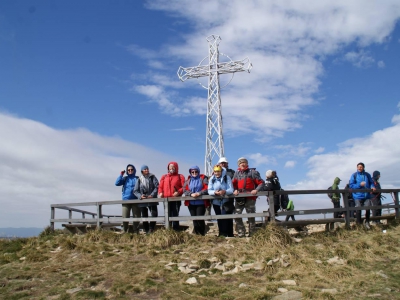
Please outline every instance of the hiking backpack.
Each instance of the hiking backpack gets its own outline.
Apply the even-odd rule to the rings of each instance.
[[[332,200],[333,198],[333,194],[334,193],[330,192],[327,194],[330,199]],[[332,191],[332,186],[331,186],[327,188],[329,189],[328,190]]]

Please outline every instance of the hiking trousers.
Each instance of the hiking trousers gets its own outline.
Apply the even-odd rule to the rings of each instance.
[[[158,211],[157,206],[153,205],[155,206],[143,207],[140,208],[142,217],[147,217],[149,216],[148,212],[150,211],[151,215],[151,217],[158,217]],[[144,229],[146,233],[153,232],[155,228],[156,224],[157,223],[153,221],[151,222],[143,222],[143,229]]]
[[[234,237],[233,230],[233,219],[217,219],[217,221],[219,232],[219,236],[232,237]],[[232,212],[226,212],[223,206],[213,204],[213,207],[216,215],[223,215],[232,214]]]
[[[122,204],[122,217],[125,218],[130,218],[130,213],[132,210],[132,217],[135,218],[140,218],[141,216],[141,212],[139,207],[138,204]],[[133,233],[138,233],[139,231],[139,226],[140,222],[135,221],[134,223],[133,221]],[[129,228],[129,222],[123,222],[123,231],[127,233]]]
[[[188,207],[191,216],[204,216],[205,214],[205,205],[189,205]],[[203,220],[193,220],[193,224],[194,228],[193,232],[196,234],[205,236],[205,221]]]
[[[239,202],[235,202],[235,214],[242,214],[243,210],[245,209],[247,214],[248,213],[255,213],[256,211],[256,201],[254,200],[246,199],[244,206],[237,203]],[[236,230],[238,234],[239,237],[244,237],[246,232],[246,230],[242,218],[235,218],[236,226]],[[254,217],[252,218],[248,218],[249,228],[249,234],[250,236],[254,233],[255,229],[255,219]]]

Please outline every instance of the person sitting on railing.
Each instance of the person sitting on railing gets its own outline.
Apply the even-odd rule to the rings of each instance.
[[[146,199],[157,198],[159,182],[155,175],[149,172],[149,169],[147,165],[143,165],[141,168],[141,174],[136,182],[134,193],[138,199]],[[140,207],[142,217],[148,217],[148,210],[151,214],[151,217],[158,217],[158,210],[157,208],[158,202],[152,202],[150,203],[144,202],[137,205]],[[143,227],[146,233],[149,234],[153,232],[155,228],[156,222],[152,221],[149,226],[149,222],[143,222]]]
[[[246,213],[255,213],[256,211],[255,205],[257,197],[256,194],[264,189],[264,181],[260,176],[259,172],[254,169],[248,167],[248,160],[243,157],[238,159],[238,168],[235,173],[232,182],[234,189],[233,195],[237,196],[240,193],[250,193],[256,197],[236,197],[235,210],[235,214],[242,214],[243,210],[246,209]],[[235,218],[237,232],[239,237],[244,237],[246,232],[244,224],[242,218]],[[255,232],[255,217],[250,217],[252,218],[248,218],[249,228],[249,237]]]
[[[281,190],[281,186],[279,180],[276,176],[276,172],[275,171],[275,175],[273,170],[267,170],[266,173],[266,177],[264,189],[266,191],[270,191]],[[269,199],[268,195],[267,198],[268,204],[274,208],[274,212],[276,215],[276,213],[281,207],[281,198],[286,195],[274,195],[273,198],[273,202]],[[286,209],[287,202],[284,208],[283,206],[282,209]],[[267,219],[270,220],[270,218]]]
[[[158,191],[158,197],[160,198],[173,197],[177,197],[182,195],[183,191],[182,187],[183,187],[185,180],[184,176],[178,173],[179,171],[178,164],[175,162],[170,162],[167,166],[168,173],[161,177],[159,186]],[[179,211],[178,207],[181,205],[181,201],[173,201],[169,202],[168,201],[169,217],[176,217],[179,215]],[[177,231],[180,231],[179,221],[172,221],[172,228]]]
[[[233,194],[233,188],[232,181],[225,168],[223,168],[219,165],[215,165],[213,169],[213,174],[210,178],[208,186],[208,191],[209,195],[213,195],[217,197],[212,200],[213,207],[216,215],[223,215],[232,214],[234,210],[234,198],[224,198],[224,196]],[[219,232],[219,236],[234,237],[233,230],[233,219],[217,219],[217,221]]]
[[[374,192],[373,194],[372,192],[372,197],[371,201],[373,206],[381,206],[382,204],[382,194],[379,192]],[[372,178],[376,189],[381,189],[381,186],[379,181],[381,176],[379,171],[374,171],[373,174]],[[373,210],[372,211],[372,216],[382,216],[382,209],[375,209]],[[380,220],[374,220],[376,221],[372,221],[376,224],[381,224]]]
[[[349,183],[351,189],[371,189],[375,192],[375,186],[370,174],[365,171],[365,164],[361,162],[357,164],[357,172],[352,174],[350,178]],[[371,206],[371,194],[367,192],[356,192],[358,193],[353,193],[353,197],[355,201],[355,207]],[[365,221],[364,226],[366,229],[370,229],[369,223],[370,217],[370,209],[367,209],[365,215]],[[361,210],[356,210],[356,223],[361,225]]]
[[[134,200],[138,198],[134,195],[133,191],[137,181],[136,170],[132,164],[128,164],[126,168],[127,176],[124,176],[125,170],[121,170],[120,174],[115,183],[116,186],[122,186],[122,200]],[[130,218],[130,211],[132,211],[132,216],[135,218],[140,218],[140,209],[137,203],[133,204],[122,204],[122,218]],[[139,233],[139,226],[140,222],[135,221],[133,224],[133,233]],[[129,222],[123,221],[123,232],[127,233],[129,228]]]
[[[183,189],[184,193],[182,194],[185,196],[190,196],[194,198],[197,198],[203,195],[208,195],[208,177],[203,174],[200,174],[200,170],[198,166],[192,166],[189,170],[189,174],[188,178],[185,182]],[[210,206],[210,200],[196,199],[194,200],[185,200],[185,206],[188,206],[189,211],[191,216],[204,216],[206,208]],[[205,220],[193,220],[194,233],[200,235],[205,235]]]

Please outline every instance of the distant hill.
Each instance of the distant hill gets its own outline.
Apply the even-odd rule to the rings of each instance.
[[[27,228],[14,228],[8,227],[10,228],[0,228],[0,238],[19,237],[29,237],[36,236],[45,229],[43,228],[37,228],[33,227]]]

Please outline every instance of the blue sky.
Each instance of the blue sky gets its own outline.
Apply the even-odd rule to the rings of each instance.
[[[381,170],[383,187],[399,187],[400,148],[397,144],[400,132],[400,90],[398,82],[400,75],[400,4],[396,1],[354,1],[308,2],[286,1],[190,1],[182,5],[182,1],[5,1],[0,2],[0,176],[0,202],[3,206],[0,227],[47,226],[50,203],[60,203],[120,199],[120,189],[114,186],[115,179],[128,162],[139,168],[146,163],[159,178],[165,172],[168,161],[177,161],[183,174],[187,175],[189,166],[198,165],[204,171],[206,104],[207,93],[194,79],[181,83],[176,74],[179,66],[196,66],[208,53],[206,37],[214,33],[221,36],[220,51],[237,60],[249,57],[253,65],[252,73],[237,73],[221,94],[224,123],[225,153],[232,167],[236,167],[236,159],[244,155],[265,179],[265,170],[276,169],[285,189],[316,189],[328,187],[336,176],[348,179],[359,161],[364,161],[367,171]],[[311,202],[299,199],[298,207],[311,207]],[[259,201],[258,212],[266,208],[264,199]],[[229,79],[225,75],[221,77],[222,84]],[[328,207],[330,201],[321,196]]]

